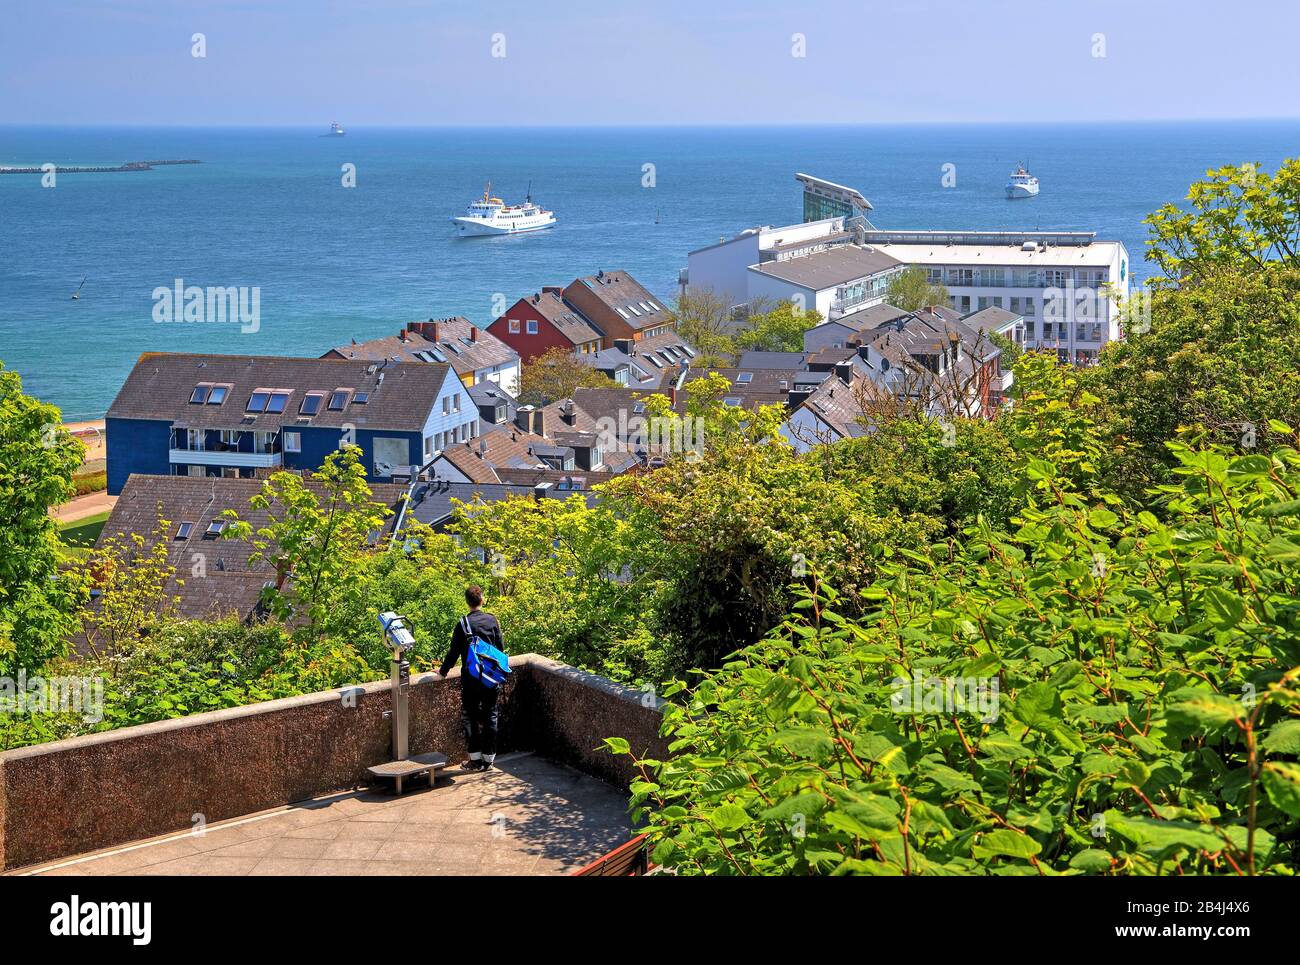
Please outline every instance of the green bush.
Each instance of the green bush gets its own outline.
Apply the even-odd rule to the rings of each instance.
[[[973,526],[964,541],[942,544],[892,565],[863,595],[871,609],[859,620],[840,616],[848,602],[827,585],[806,591],[785,623],[686,691],[670,687],[664,727],[675,755],[669,761],[640,761],[644,777],[633,786],[636,813],[648,819],[655,860],[688,874],[1176,874],[1295,872],[1300,812],[1300,458],[1292,447],[1244,457],[1172,443],[1176,480],[1159,493],[1168,521],[1123,507],[1112,497],[1084,498],[1049,461],[1031,459],[1026,468],[1035,490],[1011,533]]]

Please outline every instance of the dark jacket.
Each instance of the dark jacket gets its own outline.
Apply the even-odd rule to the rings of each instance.
[[[503,636],[500,625],[496,617],[489,613],[479,610],[468,614],[469,622],[474,634],[501,650],[505,651]],[[469,639],[463,630],[462,621],[458,620],[452,636],[450,649],[440,669],[440,673],[444,676],[456,665],[457,661],[465,661]],[[462,682],[469,678],[467,674],[462,673]]]

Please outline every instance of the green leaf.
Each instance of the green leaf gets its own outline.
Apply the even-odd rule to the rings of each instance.
[[[1111,869],[1112,856],[1104,851],[1089,848],[1077,853],[1069,860],[1069,866],[1078,870],[1094,874],[1106,873]]]
[[[1300,755],[1300,720],[1291,719],[1282,721],[1272,727],[1262,741],[1261,746],[1267,753]]]
[[[1006,829],[998,829],[982,836],[977,849],[990,854],[1026,858],[1037,855],[1041,850],[1041,845],[1030,836]]]
[[[733,803],[725,803],[713,809],[709,817],[710,822],[719,830],[728,831],[736,830],[750,823],[751,819],[745,808]]]
[[[1168,707],[1166,713],[1171,722],[1195,729],[1214,730],[1229,724],[1243,715],[1243,707],[1239,702],[1220,694],[1205,691],[1199,692]]]
[[[604,739],[604,745],[611,753],[618,754],[630,754],[630,746],[627,740],[623,738],[614,737]]]
[[[1262,782],[1270,801],[1278,808],[1294,818],[1300,818],[1300,764],[1270,761],[1264,763],[1261,773]]]

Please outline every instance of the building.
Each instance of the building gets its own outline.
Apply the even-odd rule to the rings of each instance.
[[[451,365],[464,385],[468,387],[487,382],[498,384],[511,394],[517,392],[520,373],[520,356],[517,351],[463,317],[456,316],[437,320],[411,322],[394,335],[333,348],[322,357],[352,360],[415,362]]]
[[[604,335],[582,314],[564,300],[561,289],[547,286],[542,291],[518,300],[488,326],[489,332],[517,352],[525,366],[553,348],[582,355],[599,352],[604,347]]]
[[[412,487],[409,506],[404,522],[418,522],[430,526],[436,531],[442,531],[452,519],[458,505],[486,505],[513,499],[522,499],[539,502],[548,499],[564,501],[576,495],[581,496],[589,506],[594,505],[597,496],[588,488],[571,485],[563,486],[551,481],[540,481],[531,485],[506,483],[454,482],[444,480],[420,481]]]
[[[563,294],[564,301],[571,305],[601,333],[604,339],[602,347],[611,347],[616,340],[638,341],[672,332],[676,325],[671,313],[660,304],[658,297],[653,295],[624,270],[606,271],[602,270],[591,276],[576,279],[565,288]]]
[[[512,424],[490,428],[474,439],[442,449],[425,467],[425,473],[432,479],[456,483],[499,483],[501,478],[497,475],[497,469],[573,469],[571,453],[568,466],[564,465],[563,453],[558,459],[561,464],[557,466],[542,456],[555,448],[552,440]],[[521,416],[528,410],[520,410]]]
[[[825,372],[813,372],[800,368],[756,368],[749,370],[734,368],[695,368],[683,372],[677,384],[677,409],[684,412],[689,400],[688,386],[693,382],[713,374],[721,375],[731,384],[723,399],[725,404],[755,409],[762,405],[781,405],[791,408],[798,406],[829,374]]]
[[[682,339],[674,330],[639,340],[616,339],[613,346],[597,353],[578,356],[579,360],[605,374],[618,384],[644,392],[657,392],[665,380],[671,383],[683,367],[688,367],[697,354],[696,350]]]
[[[889,284],[906,268],[899,260],[871,246],[843,245],[827,250],[794,258],[753,265],[748,270],[750,300],[789,301],[801,308],[818,312],[822,319],[835,319],[855,311],[884,302]]]
[[[815,222],[831,218],[843,218],[848,225],[861,224],[865,227],[871,227],[866,217],[873,209],[869,201],[855,189],[806,174],[797,173],[794,178],[803,186],[803,219],[805,223]]]
[[[518,408],[517,400],[504,389],[493,383],[481,383],[467,389],[472,401],[478,410],[479,416],[478,435],[495,426],[501,426],[514,422]]]
[[[108,493],[118,495],[131,474],[209,476],[246,478],[278,469],[316,470],[341,445],[358,445],[369,480],[384,481],[428,461],[438,450],[473,437],[478,430],[478,411],[450,365],[249,356],[149,353],[140,357],[106,415]]]
[[[818,445],[829,444],[845,439],[861,437],[869,431],[860,402],[854,389],[863,380],[850,369],[824,380],[795,408],[781,428],[781,433],[798,452],[805,452]]]
[[[1129,295],[1128,252],[1120,241],[1098,241],[1092,232],[872,231],[865,232],[865,242],[903,263],[924,268],[932,283],[946,286],[954,309],[964,316],[993,306],[1023,318],[1021,344],[1027,349],[1055,351],[1062,360],[1085,364],[1093,363],[1104,345],[1121,337],[1119,301]]]
[[[114,537],[142,536],[152,548],[160,534],[167,548],[167,562],[175,571],[161,591],[165,597],[176,599],[177,614],[188,619],[218,619],[231,616],[244,620],[256,614],[263,587],[276,583],[277,575],[271,563],[253,560],[253,546],[247,541],[221,538],[228,524],[223,514],[231,509],[256,530],[266,526],[273,509],[253,509],[249,500],[262,491],[263,480],[242,478],[203,478],[190,476],[133,474],[127,479],[96,543],[101,548]],[[385,540],[396,524],[408,487],[377,482],[371,486],[372,499],[391,511],[377,540]],[[167,521],[166,531],[159,534],[159,520]],[[320,489],[313,481],[307,485]]]

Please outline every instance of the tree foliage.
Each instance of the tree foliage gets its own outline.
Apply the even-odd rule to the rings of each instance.
[[[926,307],[937,306],[947,306],[951,303],[949,294],[944,284],[931,284],[925,269],[918,266],[910,266],[893,278],[887,287],[885,300],[888,304],[905,311],[916,311]]]
[[[580,387],[601,388],[616,387],[616,383],[606,375],[575,357],[572,352],[557,347],[549,350],[524,367],[520,378],[518,400],[523,405],[543,406],[557,400],[571,397],[575,389]]]

